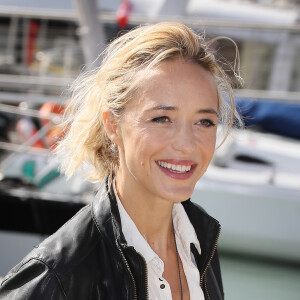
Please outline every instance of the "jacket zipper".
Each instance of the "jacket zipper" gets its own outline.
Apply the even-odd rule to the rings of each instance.
[[[206,273],[215,253],[217,246],[218,240],[220,235],[221,227],[219,227],[217,236],[215,240],[213,248],[210,255],[209,259],[201,276],[200,281],[200,286],[203,287],[203,281],[204,283],[205,294],[207,295],[208,300],[210,300],[210,297],[207,285],[206,277]],[[130,269],[129,265],[123,252],[118,243],[117,242],[117,246],[119,251],[121,255],[133,282],[134,290],[134,300],[139,300],[137,299],[137,295],[136,284],[133,275]],[[147,278],[148,276],[148,272],[145,259],[144,258],[139,252],[137,252],[141,257],[143,260],[146,267],[145,268],[146,272],[145,273],[145,277],[144,281],[145,281],[146,292],[146,296],[145,300],[149,300],[148,293],[148,282]]]
[[[126,266],[129,273],[131,277],[133,283],[134,289],[134,300],[138,300],[137,296],[137,292],[136,285],[133,275],[130,269],[129,265],[123,252],[118,243],[117,242],[117,246],[120,253]]]
[[[136,251],[141,257],[144,262],[146,272],[145,273],[145,279],[144,277],[146,292],[146,296],[145,300],[148,300],[149,299],[148,288],[148,270],[146,262],[144,257],[140,253]]]
[[[207,295],[208,300],[210,300],[210,297],[207,285],[206,278],[206,273],[211,262],[215,253],[217,246],[218,240],[220,236],[221,228],[221,226],[219,226],[218,233],[214,243],[213,249],[212,250],[208,261],[200,278],[200,285],[203,289],[203,283],[204,281],[204,286],[205,292]]]
[[[210,297],[207,285],[207,281],[205,276],[204,283],[205,294],[207,295],[207,300],[210,300]]]

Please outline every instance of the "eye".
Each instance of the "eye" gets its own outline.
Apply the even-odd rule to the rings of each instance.
[[[216,125],[212,120],[208,119],[202,119],[197,123],[207,128],[212,127],[214,127]]]
[[[166,116],[158,116],[160,117],[156,117],[151,120],[151,122],[158,123],[166,123],[170,122],[170,118]]]

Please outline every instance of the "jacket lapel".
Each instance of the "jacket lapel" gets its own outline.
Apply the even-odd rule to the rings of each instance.
[[[206,265],[208,264],[212,254],[215,250],[216,245],[220,231],[221,227],[218,221],[213,218],[206,213],[200,206],[194,203],[189,200],[182,202],[182,203],[189,218],[195,230],[198,239],[200,243],[201,250],[201,254],[200,258],[196,253],[192,253],[198,257],[197,262],[201,275],[205,269]]]

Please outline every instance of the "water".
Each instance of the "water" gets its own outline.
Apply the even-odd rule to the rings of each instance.
[[[225,295],[225,300],[281,300],[285,299],[290,300],[300,300],[300,266],[287,265],[275,263],[258,261],[252,259],[236,258],[222,255],[221,258],[221,265]]]

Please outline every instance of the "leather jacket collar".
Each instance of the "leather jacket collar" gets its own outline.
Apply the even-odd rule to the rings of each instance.
[[[97,227],[99,232],[111,243],[115,245],[118,244],[124,249],[128,246],[122,231],[121,221],[116,199],[108,176],[99,191],[99,192],[92,203],[92,218]],[[202,278],[205,275],[206,269],[212,259],[213,256],[216,249],[221,227],[219,222],[206,213],[200,206],[188,200],[181,202],[194,228],[201,246],[201,257],[192,249],[194,256],[196,253],[196,261]]]

